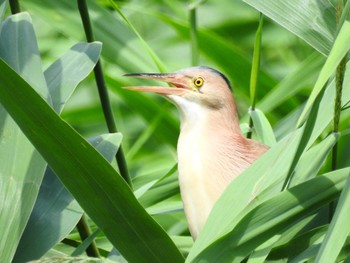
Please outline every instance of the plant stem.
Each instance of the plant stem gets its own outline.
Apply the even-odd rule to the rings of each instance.
[[[20,12],[21,12],[20,9],[20,5],[18,0],[9,0],[10,7],[11,11],[12,14],[16,14]]]
[[[260,62],[261,52],[261,42],[262,34],[263,16],[260,12],[260,16],[258,28],[256,33],[255,40],[253,55],[252,67],[250,81],[250,90],[251,104],[250,111],[254,111],[255,110],[257,95],[257,84],[259,73]],[[252,138],[253,121],[251,117],[250,116],[249,122],[249,126],[250,130],[247,134],[247,138]]]
[[[334,105],[333,129],[333,133],[339,133],[339,128],[340,116],[342,109],[341,102],[342,96],[342,92],[344,77],[346,69],[346,64],[347,60],[345,56],[341,61],[337,67],[336,72],[335,79],[335,83],[336,93]],[[342,0],[339,0],[337,5],[336,12],[336,17],[338,30],[337,31],[338,33],[343,23],[344,17],[343,11],[349,10],[349,3],[347,3],[345,10],[343,10],[344,5]],[[337,169],[337,157],[338,143],[336,143],[332,149],[332,153],[331,170],[333,171]],[[329,220],[330,222],[333,216],[336,206],[335,202],[331,202],[329,208]]]
[[[102,66],[100,60],[99,60],[94,68],[94,72],[97,86],[103,111],[107,126],[110,133],[118,132],[115,121],[114,120],[113,113],[110,102],[107,89],[104,78],[103,73]],[[87,5],[85,0],[78,0],[78,6],[84,28],[87,41],[91,42],[95,41],[91,24],[88,11]],[[116,159],[119,169],[120,174],[132,189],[132,184],[130,176],[128,170],[125,156],[123,152],[122,146],[120,146],[116,155]]]
[[[198,50],[198,42],[197,33],[196,14],[196,7],[192,7],[189,12],[190,20],[190,26],[191,40],[192,58],[192,66],[194,66],[198,65],[198,59],[199,55]]]
[[[84,240],[89,237],[92,233],[86,218],[84,214],[83,215],[82,217],[76,226],[80,236],[81,240]],[[91,257],[100,257],[100,254],[98,249],[94,240],[92,242],[86,250],[87,255]]]

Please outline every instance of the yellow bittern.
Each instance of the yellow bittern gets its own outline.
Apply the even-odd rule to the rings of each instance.
[[[214,204],[230,182],[238,176],[268,149],[268,147],[250,139],[246,139],[241,133],[237,111],[228,79],[221,73],[209,67],[200,66],[187,68],[171,73],[164,74],[144,73],[126,74],[126,76],[164,81],[173,85],[175,87],[151,86],[142,86],[126,87],[127,89],[136,91],[151,92],[163,95],[176,105],[180,113],[181,129],[177,147],[179,180],[180,188],[186,216],[191,234],[194,239],[198,236]]]

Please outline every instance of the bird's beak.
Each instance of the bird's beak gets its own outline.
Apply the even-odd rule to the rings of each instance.
[[[134,86],[124,87],[125,89],[143,92],[151,92],[163,95],[176,95],[181,96],[185,94],[185,93],[189,91],[188,86],[188,78],[180,73],[168,73],[164,74],[154,73],[132,73],[130,74],[126,74],[123,76],[156,80],[166,82],[174,86],[175,87],[153,86]]]

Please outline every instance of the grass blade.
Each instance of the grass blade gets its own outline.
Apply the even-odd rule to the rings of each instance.
[[[58,117],[55,113],[25,81],[21,78],[8,66],[1,59],[0,64],[0,101],[33,144],[39,151],[85,211],[90,216],[116,248],[131,262],[182,262],[183,258],[179,251],[166,233],[160,227],[146,212],[137,201],[130,189],[125,182],[101,155],[66,123]]]
[[[328,228],[325,238],[317,255],[315,262],[323,263],[332,262],[336,262],[336,259],[343,246],[346,239],[350,231],[350,210],[348,209],[350,206],[350,173],[343,189],[333,218],[331,223]]]

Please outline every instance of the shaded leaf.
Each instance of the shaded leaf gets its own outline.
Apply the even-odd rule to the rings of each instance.
[[[1,162],[0,169],[0,229],[2,229],[2,237],[0,241],[0,251],[2,251],[2,261],[7,263],[11,261],[32,209],[46,168],[46,163],[25,136],[3,107],[4,106],[0,105],[0,158]],[[1,24],[0,39],[0,57],[5,60],[8,64],[29,82],[33,85],[34,89],[50,103],[50,99],[41,67],[41,63],[35,33],[28,13],[18,13],[20,14],[10,16]],[[1,88],[10,89],[9,85]]]
[[[25,262],[39,258],[45,254],[45,253],[69,234],[81,218],[83,211],[78,204],[50,168],[47,168],[44,178],[39,191],[38,197],[15,254],[14,262]],[[107,134],[90,139],[89,141],[110,163],[114,157],[120,144],[122,135],[118,134]]]
[[[242,0],[252,6],[268,17],[298,36],[324,55],[328,55],[331,49],[336,29],[335,9],[327,0],[313,0],[309,1],[299,0],[290,1],[278,0],[266,0],[264,1]]]
[[[342,169],[313,179],[305,183],[301,184],[281,193],[261,204],[245,215],[235,228],[208,247],[194,259],[188,262],[200,262],[203,258],[210,262],[239,262],[251,253],[255,248],[287,227],[297,219],[319,208],[333,200],[339,195],[349,173],[350,169]]]
[[[350,174],[348,177],[339,199],[335,213],[329,226],[324,240],[322,244],[315,260],[317,262],[335,262],[337,257],[343,246],[347,238],[350,231],[350,219],[349,221],[350,213],[349,209],[350,203]]]
[[[322,68],[318,78],[301,115],[298,121],[298,127],[305,121],[306,117],[309,112],[312,105],[316,99],[317,95],[319,94],[326,84],[328,80],[332,75],[335,71],[339,63],[347,53],[350,48],[348,44],[350,41],[350,22],[345,21],[336,39],[328,57],[323,67]]]
[[[124,181],[102,156],[66,123],[60,119],[42,99],[33,91],[31,87],[2,61],[0,61],[0,101],[17,121],[23,131],[45,158],[49,164],[78,202],[112,243],[123,255],[129,262],[162,262],[166,261],[177,262],[183,262],[183,257],[165,232],[160,227],[146,212],[137,201],[130,189]]]
[[[52,99],[53,107],[56,112],[60,113],[66,102],[69,98],[80,81],[84,79],[91,71],[98,60],[102,45],[97,42],[92,43],[80,43],[75,45],[59,59],[52,64],[50,66],[45,72],[45,77],[48,87],[50,95]]]

